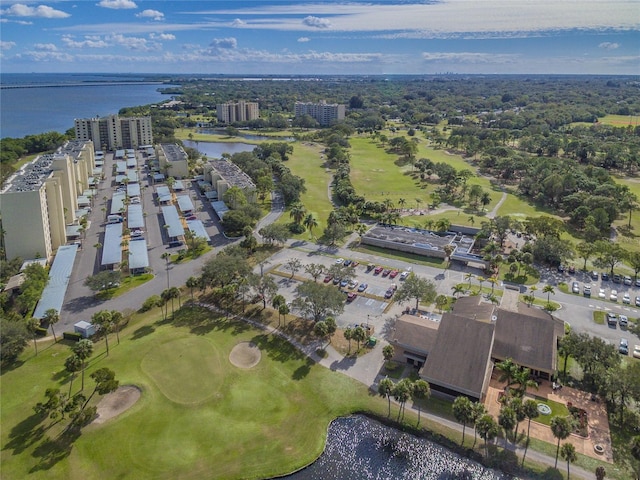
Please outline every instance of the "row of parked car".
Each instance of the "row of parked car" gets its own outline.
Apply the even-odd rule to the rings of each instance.
[[[610,293],[608,297],[610,301],[617,302],[619,297],[619,292],[615,289],[611,289]],[[583,295],[586,297],[592,297],[592,286],[586,283],[583,287]],[[622,296],[622,304],[631,304],[631,297],[629,293],[625,292]],[[580,294],[580,287],[579,283],[574,281],[572,284],[572,293],[576,294]],[[606,290],[603,288],[599,288],[598,293],[598,298],[603,299],[607,298]],[[635,296],[634,303],[636,307],[640,307],[640,296]]]

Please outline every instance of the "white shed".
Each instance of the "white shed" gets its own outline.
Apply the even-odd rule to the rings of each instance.
[[[85,321],[81,321],[74,324],[74,332],[80,334],[85,338],[89,338],[96,333],[95,327],[90,323]]]

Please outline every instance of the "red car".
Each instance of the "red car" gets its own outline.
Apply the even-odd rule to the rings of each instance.
[[[389,277],[393,279],[394,278],[400,273],[396,270],[392,270],[389,275]]]
[[[347,294],[347,302],[351,302],[353,301],[357,298],[357,294],[352,292],[351,292]]]
[[[331,281],[333,277],[332,275],[326,275],[324,278],[324,283],[328,283],[331,282]]]
[[[389,275],[391,271],[390,269],[386,269],[382,272],[382,276],[385,277]]]
[[[352,261],[351,266],[351,267],[355,267],[359,265],[359,262],[357,261]]]
[[[383,268],[379,266],[375,268],[374,273],[375,274],[380,274],[382,272]]]

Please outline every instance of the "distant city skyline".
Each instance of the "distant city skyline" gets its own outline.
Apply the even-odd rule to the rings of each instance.
[[[494,74],[640,74],[640,3],[636,0],[405,0],[295,1],[275,0],[245,1],[217,0],[213,1],[65,0],[0,0],[0,66],[3,73],[58,72],[248,74],[306,74],[428,74],[443,73]]]

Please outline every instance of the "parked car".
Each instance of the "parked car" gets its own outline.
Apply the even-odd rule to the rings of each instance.
[[[599,288],[599,290],[598,297],[603,299],[606,298],[605,288]]]
[[[623,296],[623,304],[630,304],[630,297],[629,293],[625,293]]]
[[[130,236],[133,237],[141,237],[143,234],[143,232],[139,230],[134,230],[136,231],[131,231]]]
[[[583,290],[583,295],[586,297],[591,297],[591,285],[584,285]]]
[[[358,284],[359,283],[355,280],[353,280],[349,282],[348,287],[350,289],[354,289]]]
[[[590,275],[591,275],[592,280],[597,281],[599,277],[599,275],[597,271],[592,271]]]
[[[359,265],[359,262],[357,261],[352,261],[351,263],[351,267],[355,267],[354,268]]]
[[[363,292],[368,288],[368,284],[366,283],[361,283],[358,288],[358,292]]]
[[[366,272],[368,273],[369,272],[375,268],[375,265],[373,264],[368,264],[366,268]]]
[[[613,283],[617,283],[618,284],[622,283],[622,276],[618,274],[614,274],[612,279]]]
[[[636,345],[635,344],[634,349],[632,354],[634,358],[636,358],[640,359],[640,345]]]
[[[340,287],[344,288],[345,286],[346,288],[349,283],[349,281],[348,279],[344,279],[340,281]]]
[[[396,270],[392,270],[389,275],[390,278],[395,278],[398,274],[399,272]]]
[[[628,325],[628,317],[625,315],[619,315],[618,320],[619,325],[622,327],[627,327]]]
[[[579,294],[580,290],[578,282],[573,282],[572,285],[572,293],[577,294]]]
[[[344,259],[342,258],[337,258],[335,261],[336,264],[342,264],[344,261]]]
[[[607,320],[607,324],[611,326],[616,326],[617,324],[617,316],[615,313],[609,312],[608,312],[606,316]]]
[[[611,290],[610,297],[608,298],[612,301],[617,302],[618,298],[618,294],[617,290],[613,289],[615,290]]]
[[[334,277],[333,280],[333,285],[337,285],[340,284],[341,280],[339,277]]]
[[[347,294],[347,302],[351,302],[355,300],[357,297],[357,293],[351,292]]]
[[[572,266],[569,266],[568,270],[569,274],[575,274],[575,266],[571,265]]]
[[[197,220],[197,217],[195,215],[191,215],[186,217],[186,220],[192,221],[193,220]]]
[[[324,277],[324,283],[330,283],[333,278],[334,277],[330,274],[329,274]]]
[[[383,271],[383,267],[379,266],[375,268],[374,273],[375,275],[379,274]]]
[[[620,354],[624,355],[628,355],[629,351],[629,349],[628,340],[625,338],[621,338],[619,343],[619,347],[618,349]]]
[[[391,270],[389,269],[384,269],[382,273],[383,278],[384,277],[386,277],[390,274]]]
[[[635,282],[634,282],[636,287],[640,287],[640,278],[636,278]]]
[[[609,277],[608,273],[603,272],[601,275],[602,282],[603,281],[609,281]]]
[[[635,305],[636,307],[640,307],[640,296],[636,296],[635,299]]]
[[[344,259],[343,265],[346,266],[350,266],[352,262],[351,260],[347,259],[345,261]]]
[[[393,296],[394,292],[395,291],[390,288],[385,293],[384,297],[387,299],[391,298]]]
[[[623,279],[623,284],[627,286],[631,286],[633,283],[632,278],[629,276],[624,276]]]
[[[557,271],[560,273],[564,273],[565,271],[565,266],[561,264],[559,266],[558,264]]]
[[[410,274],[410,272],[408,271],[403,271],[400,275],[400,280],[406,280],[406,279]]]
[[[131,198],[130,199],[130,203],[133,204],[140,204],[141,202],[139,197],[133,197]]]

